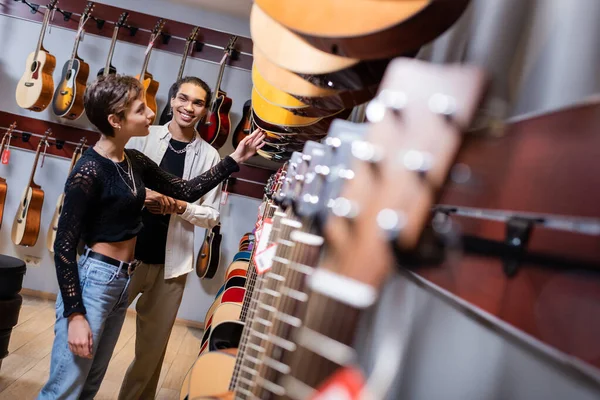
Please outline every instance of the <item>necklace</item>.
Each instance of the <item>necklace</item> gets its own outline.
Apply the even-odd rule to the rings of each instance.
[[[188,148],[191,148],[192,144],[194,143],[196,139],[195,134],[194,136],[183,149],[179,150],[176,149],[172,146],[170,141],[168,141],[168,148],[172,151],[177,154],[183,154],[187,152]]]
[[[96,146],[101,149],[104,154],[104,157],[111,161],[116,168],[119,176],[135,197],[137,196],[137,189],[135,181],[133,174],[132,166],[128,157],[126,153],[124,153],[124,157],[127,162],[127,171],[116,162],[109,158],[105,150],[99,146]],[[126,181],[121,172],[122,171],[127,176],[132,183],[133,187]]]

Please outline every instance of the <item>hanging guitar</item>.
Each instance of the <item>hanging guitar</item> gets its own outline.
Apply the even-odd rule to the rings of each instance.
[[[58,197],[56,208],[48,230],[46,243],[47,247],[50,252],[54,252],[54,244],[58,227],[58,222],[61,214],[64,201],[64,192]],[[87,140],[85,137],[80,140],[80,142],[74,150],[69,169],[68,176],[71,172],[76,163],[79,159],[83,152],[83,148]]]
[[[41,30],[36,49],[35,51],[29,54],[26,63],[26,70],[20,79],[16,91],[16,101],[19,107],[37,112],[45,110],[52,100],[54,89],[53,73],[56,65],[56,58],[43,48],[43,41],[50,18],[50,14],[56,8],[57,0],[53,0],[47,5],[42,24]]]
[[[40,153],[43,145],[47,148],[48,144],[47,139],[51,134],[51,128],[45,132],[44,138],[39,141],[36,152],[33,165],[28,183],[24,191],[12,228],[12,240],[16,245],[27,246],[35,246],[39,235],[42,209],[44,198],[44,192],[41,187],[34,182],[35,173],[37,168]]]
[[[8,162],[8,156],[10,152],[8,148],[12,132],[16,126],[16,122],[13,122],[5,133],[2,140],[0,144],[0,158],[4,164]],[[0,177],[0,229],[2,224],[4,210],[5,206],[5,202],[8,188],[7,183],[5,178]],[[5,149],[7,153],[4,155]]]
[[[161,34],[165,23],[163,19],[159,19],[153,29],[149,42],[141,71],[136,77],[143,84],[145,96],[145,101],[148,107],[156,114],[157,110],[157,104],[156,97],[159,87],[159,82],[153,79],[153,75],[147,71],[151,53],[155,42]]]
[[[193,48],[194,43],[196,42],[199,29],[199,27],[195,27],[186,40],[182,61],[179,70],[177,77],[177,81],[182,78],[186,63],[188,57],[190,52],[190,48]],[[167,102],[160,116],[159,125],[163,125],[169,121],[172,117],[172,112],[170,104],[171,99],[175,97],[176,84],[175,83],[170,87]]]
[[[97,76],[107,76],[110,74],[117,74],[117,69],[112,65],[112,61],[116,43],[118,35],[120,28],[124,26],[129,14],[128,12],[123,12],[120,16],[114,28],[108,55],[105,66],[98,71]]]
[[[199,278],[208,279],[213,278],[218,269],[220,261],[222,236],[220,232],[221,225],[218,224],[209,230],[207,228],[204,240],[197,257],[196,266],[196,273]]]
[[[201,137],[215,148],[218,149],[224,145],[230,132],[230,125],[231,125],[229,113],[232,105],[232,101],[220,87],[222,82],[224,70],[228,57],[230,57],[233,51],[237,36],[232,36],[229,41],[220,64],[220,69],[214,91],[214,95],[205,124],[200,123],[198,127]]]
[[[76,120],[84,113],[84,94],[90,69],[88,64],[81,59],[77,53],[80,42],[84,32],[84,27],[89,18],[94,7],[94,3],[89,2],[79,20],[78,28],[70,59],[64,65],[61,78],[54,94],[52,105],[52,110],[56,116],[71,120]]]

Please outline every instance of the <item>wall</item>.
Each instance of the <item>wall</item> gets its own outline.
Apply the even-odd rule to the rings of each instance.
[[[362,321],[362,334],[358,339],[360,351],[359,360],[371,382],[376,382],[375,376],[370,376],[377,364],[383,374],[376,374],[379,390],[383,382],[390,382],[389,391],[373,397],[387,400],[406,399],[443,400],[587,400],[598,399],[600,394],[600,375],[598,371],[539,342],[494,318],[490,322],[486,313],[475,311],[464,302],[448,293],[426,285],[406,274],[397,274],[389,278],[381,293],[381,300],[370,315]]]
[[[0,165],[0,176],[6,178],[9,187],[3,223],[0,232],[0,252],[22,258],[27,254],[42,258],[41,266],[29,268],[24,281],[24,288],[56,293],[58,289],[52,257],[45,245],[45,236],[68,172],[69,160],[51,157],[46,158],[43,168],[37,170],[35,182],[41,185],[45,192],[45,196],[40,235],[36,246],[29,248],[15,246],[9,237],[14,216],[33,163],[33,153],[14,149],[9,165]],[[0,98],[0,110],[44,120],[54,121],[90,129],[90,125],[85,115],[75,122],[58,121],[49,108],[39,114],[21,109],[16,104],[14,96],[16,85],[24,69],[27,55],[35,49],[41,24],[0,16],[0,55],[0,86],[4,94]],[[258,200],[232,195],[222,210],[223,222],[223,264],[231,260],[237,249],[237,243],[244,232],[252,229],[257,215]],[[189,275],[186,292],[178,317],[201,322],[222,280],[222,273],[210,282],[202,282],[193,274]],[[181,60],[180,56],[162,51],[153,51],[148,69],[161,84],[158,95],[158,108],[161,112],[165,104],[169,86],[176,76]],[[233,127],[239,121],[243,104],[250,96],[251,82],[250,72],[233,68],[226,68],[222,86],[233,100],[231,118]],[[183,21],[200,23],[208,21],[196,19],[203,12],[199,9],[176,5],[161,8],[158,1],[148,2],[130,1],[131,9]],[[45,48],[57,57],[57,67],[54,74],[55,83],[59,79],[63,64],[70,57],[75,31],[53,28],[44,41]],[[127,43],[117,42],[113,63],[120,73],[135,75],[140,70],[145,48]],[[95,74],[104,64],[110,40],[86,34],[78,54],[90,64],[91,74]],[[200,76],[213,86],[218,74],[218,64],[189,59],[184,73]],[[226,16],[217,17],[209,14],[212,24],[205,25],[225,31],[227,26],[231,26],[234,33],[245,34],[243,22]],[[196,251],[200,247],[204,234],[204,229],[196,228]],[[228,143],[221,153],[226,155],[232,149]],[[103,1],[108,4],[117,5],[117,1]]]

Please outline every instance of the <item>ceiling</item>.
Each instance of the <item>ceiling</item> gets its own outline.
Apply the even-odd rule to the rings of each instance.
[[[205,10],[233,16],[247,20],[249,19],[251,7],[254,0],[171,0],[172,2],[185,4],[191,6],[196,6]]]

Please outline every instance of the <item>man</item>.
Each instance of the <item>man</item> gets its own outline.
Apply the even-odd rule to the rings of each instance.
[[[129,305],[141,293],[137,303],[135,358],[127,371],[119,395],[120,400],[154,399],[163,361],[171,332],[183,295],[187,274],[194,269],[194,226],[210,229],[219,222],[220,187],[218,186],[193,205],[148,190],[143,217],[144,228],[137,237],[136,258],[143,263],[137,267],[130,284]],[[217,150],[201,139],[195,128],[197,122],[205,117],[211,97],[210,87],[197,77],[184,77],[174,84],[177,89],[170,100],[173,118],[163,126],[151,126],[148,137],[131,139],[127,146],[141,151],[167,171],[185,179],[191,179],[209,169],[221,160]]]

